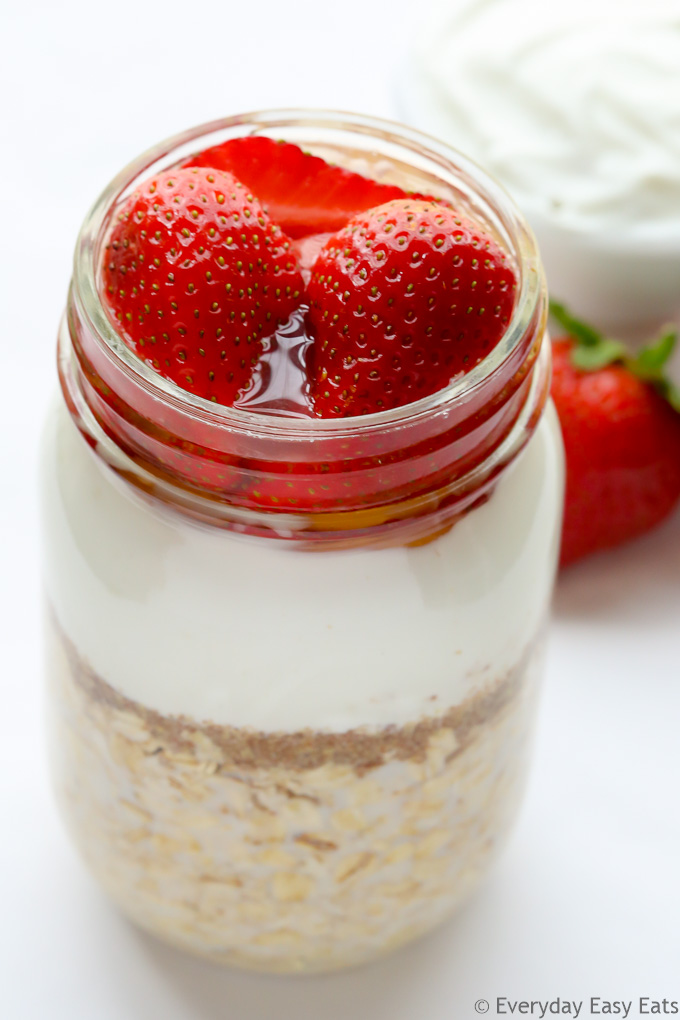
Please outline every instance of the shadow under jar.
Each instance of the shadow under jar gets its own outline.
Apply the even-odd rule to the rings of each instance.
[[[54,777],[64,818],[88,866],[115,902],[136,923],[172,944],[222,963],[274,971],[312,972],[360,963],[413,939],[449,916],[488,870],[516,814],[525,778],[560,527],[563,466],[558,427],[548,399],[549,361],[543,276],[534,240],[506,194],[473,163],[441,143],[388,123],[333,113],[282,111],[244,116],[193,130],[155,149],[124,170],[96,203],[79,237],[68,307],[59,338],[60,397],[50,414],[44,443],[43,476],[50,744]],[[503,242],[520,280],[514,315],[501,342],[480,365],[442,391],[405,407],[356,418],[322,419],[223,407],[198,399],[161,378],[128,350],[103,309],[96,284],[103,240],[112,213],[140,179],[210,144],[253,132],[291,141],[353,170],[453,201],[467,209]],[[304,510],[294,495],[275,504],[261,494],[314,490],[314,510]]]

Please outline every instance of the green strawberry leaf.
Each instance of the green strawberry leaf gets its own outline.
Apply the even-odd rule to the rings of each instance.
[[[597,346],[604,338],[603,334],[592,327],[571,315],[564,305],[551,298],[549,308],[551,317],[561,326],[577,341],[584,346]]]
[[[620,342],[604,338],[596,345],[590,346],[575,346],[572,353],[572,361],[575,366],[584,371],[595,371],[621,360],[626,356],[626,349]]]
[[[630,359],[632,370],[642,378],[647,378],[651,381],[663,379],[665,367],[675,348],[678,338],[678,333],[676,329],[670,326],[665,328],[658,341],[642,350],[635,356]]]
[[[680,389],[668,380],[666,380],[662,385],[658,387],[660,391],[665,397],[670,404],[676,411],[680,412]]]
[[[571,352],[571,360],[574,366],[584,372],[596,371],[612,364],[622,364],[637,377],[655,387],[676,411],[680,412],[680,389],[666,376],[666,366],[678,341],[678,330],[672,325],[664,326],[658,338],[635,354],[630,354],[625,344],[618,340],[606,337],[604,334],[573,316],[563,304],[550,299],[550,314],[553,320],[567,332],[574,342]]]

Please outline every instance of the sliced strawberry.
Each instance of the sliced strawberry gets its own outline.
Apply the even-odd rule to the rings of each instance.
[[[166,171],[142,184],[126,201],[118,213],[108,237],[102,265],[103,295],[111,315],[131,349],[157,372],[200,397],[229,405],[248,388],[265,339],[280,323],[285,322],[301,300],[303,281],[288,239],[238,179],[229,173],[195,167]]]
[[[395,185],[383,184],[337,166],[331,165],[321,158],[307,153],[293,143],[276,141],[264,136],[249,136],[231,139],[194,156],[184,165],[216,168],[231,172],[249,188],[267,210],[268,214],[292,239],[311,234],[337,231],[358,213],[395,198],[404,198],[407,192]]]
[[[310,299],[309,324],[315,340],[308,356],[312,397],[317,415],[324,417],[360,415],[404,405],[444,388],[456,375],[469,371],[491,351],[504,333],[512,313],[517,281],[506,251],[478,225],[451,209],[423,200],[401,198],[359,215],[328,241],[315,262],[307,290]]]
[[[675,331],[668,331],[658,342],[633,358],[620,342],[607,338],[570,316],[560,305],[551,304],[551,313],[570,334],[554,341],[552,395],[560,419],[566,454],[567,479],[561,560],[563,566],[592,553],[627,542],[656,526],[674,510],[680,500],[680,414],[671,406],[675,401],[680,409],[680,397],[665,377],[664,368],[675,342]]]

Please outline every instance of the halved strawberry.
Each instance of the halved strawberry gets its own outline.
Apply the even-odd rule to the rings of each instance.
[[[278,323],[285,322],[301,300],[303,281],[289,240],[242,183],[231,174],[202,168],[168,170],[141,184],[120,208],[108,237],[102,267],[104,301],[125,340],[137,355],[162,375],[202,398],[229,405],[248,387],[262,349],[263,339],[274,332]]]
[[[194,155],[185,165],[215,168],[231,172],[249,188],[266,209],[270,217],[293,239],[310,234],[337,231],[358,213],[395,198],[405,198],[406,192],[396,185],[384,184],[328,163],[320,157],[307,153],[293,143],[276,141],[266,136],[246,136],[232,139]]]
[[[311,390],[316,412],[320,417],[355,416],[405,405],[445,387],[454,376],[469,371],[484,358],[499,341],[511,319],[517,281],[508,256],[499,243],[478,224],[447,207],[423,200],[399,199],[359,215],[328,241],[316,260],[307,290],[310,301],[308,319],[315,339],[308,356]]]

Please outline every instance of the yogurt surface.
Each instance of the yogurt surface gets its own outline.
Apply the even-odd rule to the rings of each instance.
[[[438,4],[415,49],[412,61],[417,85],[423,90],[421,115],[449,141],[475,158],[505,183],[521,204],[573,229],[612,231],[648,244],[671,239],[680,248],[680,5],[670,0],[622,0],[614,6],[607,0],[576,0],[568,4],[547,4],[541,0],[461,0],[453,6]]]
[[[402,117],[440,137],[478,161],[509,189],[536,233],[551,295],[569,306],[576,315],[636,346],[649,340],[664,324],[680,320],[680,7],[677,0],[622,0],[614,6],[607,0],[576,0],[566,5],[531,0],[437,0],[414,43],[406,73],[398,89]],[[680,355],[677,351],[670,369],[676,383],[680,382]]]

